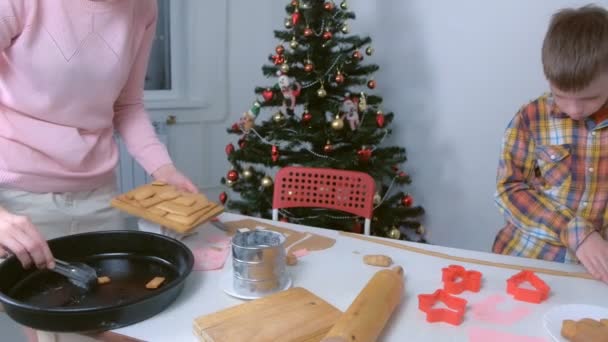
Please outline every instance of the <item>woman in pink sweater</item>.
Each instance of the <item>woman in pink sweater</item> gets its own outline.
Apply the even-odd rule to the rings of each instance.
[[[109,207],[109,201],[116,191],[114,174],[119,155],[113,136],[115,130],[123,138],[130,153],[153,178],[167,182],[188,191],[197,192],[196,186],[174,167],[165,147],[157,138],[143,103],[144,81],[157,18],[157,0],[0,0],[0,249],[14,253],[25,266],[50,267],[55,265],[45,240],[62,235],[91,230],[121,228],[120,214]]]

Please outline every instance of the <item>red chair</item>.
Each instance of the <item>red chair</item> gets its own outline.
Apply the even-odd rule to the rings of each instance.
[[[273,199],[273,220],[278,220],[279,208],[312,207],[333,209],[357,215],[365,218],[364,235],[370,235],[371,219],[373,215],[373,199],[375,192],[375,182],[371,176],[362,172],[324,168],[296,167],[291,166],[280,169],[275,177]]]

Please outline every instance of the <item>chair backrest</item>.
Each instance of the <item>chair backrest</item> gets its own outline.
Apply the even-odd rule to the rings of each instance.
[[[373,215],[373,199],[375,192],[375,181],[369,174],[362,172],[336,169],[288,166],[279,170],[275,177],[273,199],[273,209],[300,207],[314,207],[334,209],[371,219]]]

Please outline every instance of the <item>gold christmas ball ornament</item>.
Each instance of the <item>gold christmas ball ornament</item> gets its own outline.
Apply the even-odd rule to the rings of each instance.
[[[341,29],[341,32],[345,34],[348,34],[350,31],[350,29],[348,25],[346,24],[344,24]]]
[[[344,127],[344,121],[338,116],[340,115],[336,115],[335,119],[332,121],[331,125],[332,129],[337,130],[342,130]]]
[[[379,205],[381,203],[382,199],[381,195],[377,192],[376,192],[373,198],[373,204],[375,205]]]
[[[299,45],[299,44],[296,39],[295,36],[294,36],[290,42],[289,44],[292,49],[296,49]]]
[[[392,227],[388,234],[389,237],[393,239],[399,239],[401,237],[401,233],[400,230],[395,227]]]
[[[249,179],[253,176],[253,172],[251,168],[246,168],[248,169],[243,170],[242,174],[244,179]]]
[[[346,10],[348,9],[348,5],[346,1],[347,0],[345,0],[341,2],[340,7],[342,10]]]
[[[226,185],[230,187],[233,187],[235,182],[231,180],[227,179],[226,181]]]
[[[268,188],[272,186],[273,185],[273,181],[271,177],[267,176],[264,176],[261,181],[261,185],[265,188]]]
[[[365,51],[368,56],[370,56],[374,53],[374,49],[371,47],[367,47]]]
[[[318,89],[317,92],[318,97],[319,97],[323,98],[327,96],[327,93],[323,86],[320,86],[322,87]]]
[[[282,123],[285,119],[285,115],[280,111],[273,115],[273,121],[276,123]]]
[[[289,72],[290,68],[288,64],[287,63],[283,63],[280,67],[280,71],[285,74]]]

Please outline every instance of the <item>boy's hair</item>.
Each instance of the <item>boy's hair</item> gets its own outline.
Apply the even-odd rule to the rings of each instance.
[[[542,62],[546,78],[559,89],[563,91],[578,91],[584,89],[598,76],[600,72],[608,70],[608,10],[591,4],[577,9],[563,9],[554,14],[543,42],[542,53]]]

